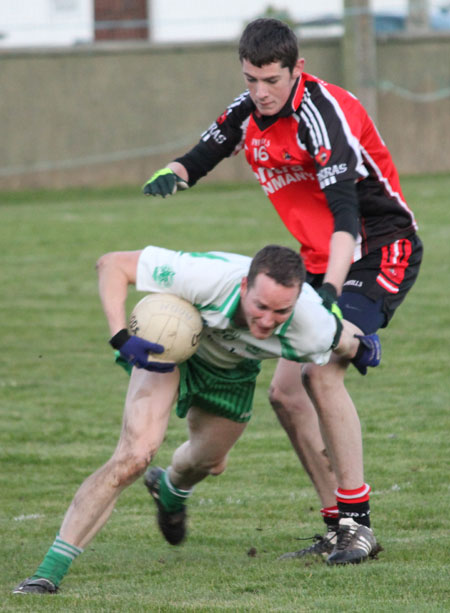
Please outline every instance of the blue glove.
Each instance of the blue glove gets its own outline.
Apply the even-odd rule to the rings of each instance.
[[[352,361],[353,364],[362,375],[367,374],[367,367],[374,367],[378,366],[381,360],[381,345],[380,340],[377,334],[373,334],[369,335],[353,335],[361,341],[356,354]]]
[[[319,295],[322,299],[322,303],[325,308],[335,315],[338,319],[342,319],[342,312],[340,308],[337,303],[337,291],[333,284],[326,282],[320,287],[316,290]]]
[[[131,336],[126,329],[122,329],[115,335],[109,341],[113,348],[119,350],[122,357],[128,362],[138,368],[143,368],[147,370],[161,373],[172,372],[175,367],[175,363],[161,362],[156,362],[148,361],[148,353],[150,352],[159,354],[164,352],[164,348],[162,345],[150,342],[137,336]]]
[[[183,190],[190,188],[187,182],[177,175],[169,168],[163,168],[155,173],[143,186],[142,190],[145,195],[151,195],[155,196],[160,195],[165,198],[168,195],[172,195],[176,193],[178,189]]]

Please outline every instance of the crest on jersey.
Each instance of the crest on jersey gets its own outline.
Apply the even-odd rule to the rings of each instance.
[[[227,110],[226,110],[216,119],[216,123],[219,125],[221,125],[225,120],[227,116]]]
[[[331,150],[327,149],[323,146],[321,146],[318,152],[315,156],[315,158],[316,162],[322,166],[325,166],[329,160],[331,155]]]
[[[174,280],[175,273],[170,267],[166,266],[156,266],[153,272],[152,276],[155,282],[159,285],[165,287],[169,287],[173,284]]]

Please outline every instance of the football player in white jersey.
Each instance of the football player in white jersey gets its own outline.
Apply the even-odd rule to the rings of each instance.
[[[84,481],[68,509],[57,537],[34,574],[15,588],[14,593],[55,593],[73,561],[106,523],[121,492],[145,472],[163,441],[172,408],[176,404],[178,417],[187,417],[190,438],[174,452],[170,468],[151,467],[145,474],[144,481],[156,504],[159,527],[167,541],[173,545],[181,544],[186,534],[186,502],[195,484],[209,475],[218,475],[225,470],[228,452],[243,432],[251,416],[254,391],[261,360],[282,357],[297,362],[325,364],[333,351],[349,359],[361,371],[380,362],[378,335],[355,337],[338,318],[323,306],[321,298],[304,280],[305,272],[301,257],[289,248],[269,245],[258,252],[254,258],[225,253],[184,253],[151,246],[141,251],[111,252],[98,260],[99,292],[111,335],[110,343],[132,372],[125,403],[123,426],[118,444],[110,460]],[[204,321],[204,329],[197,353],[180,365],[149,361],[149,352],[161,353],[165,348],[128,333],[125,304],[129,284],[144,292],[168,292],[188,300],[198,308]]]

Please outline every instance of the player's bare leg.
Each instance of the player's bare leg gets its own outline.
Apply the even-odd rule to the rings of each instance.
[[[319,418],[320,429],[307,411],[308,404],[304,400],[305,390],[295,377],[296,365],[292,363],[284,364],[280,363],[275,374],[271,397],[272,402],[282,424],[285,428],[298,455],[309,474],[324,506],[322,510],[329,532],[310,547],[281,557],[301,557],[307,553],[329,555],[329,563],[345,563],[359,561],[367,556],[367,550],[360,549],[367,546],[370,556],[377,552],[378,546],[370,529],[368,495],[370,488],[364,483],[362,441],[359,417],[344,384],[344,379],[348,363],[334,356],[326,367],[309,364],[303,366],[304,382],[311,400],[309,408],[314,407]],[[320,474],[311,470],[314,454],[308,441],[321,441],[326,447],[333,471],[324,475],[329,478],[327,486],[323,476],[326,469],[323,462],[315,465]],[[336,509],[335,491],[339,492],[337,498],[342,525],[337,532],[334,518],[327,519],[325,512]],[[362,525],[350,519],[346,520],[345,512],[349,512],[349,517],[357,516]],[[353,333],[363,333],[354,326]],[[351,526],[344,525],[346,521],[353,522]]]
[[[281,424],[285,430],[297,455],[310,478],[316,490],[323,507],[332,507],[336,505],[335,493],[337,483],[320,430],[317,413],[302,383],[301,365],[284,359],[279,359],[271,384],[269,395],[270,402]]]
[[[14,589],[12,593],[55,593],[73,561],[107,521],[121,492],[142,474],[161,444],[166,430],[172,406],[178,393],[179,375],[178,368],[172,373],[160,374],[143,370],[133,369],[126,398],[122,430],[118,444],[111,459],[102,467],[85,480],[76,494],[64,518],[60,532],[35,573]]]
[[[107,521],[121,492],[143,473],[163,441],[171,410],[176,397],[179,379],[178,368],[172,373],[158,374],[139,369],[133,369],[126,399],[122,430],[118,444],[111,459],[102,467],[85,480],[74,497],[61,526],[60,535],[63,540],[83,549]]]
[[[332,354],[330,362],[323,366],[318,366],[311,363],[306,364],[303,369],[303,382],[318,414],[320,422],[322,435],[326,445],[339,487],[346,490],[350,490],[360,487],[364,481],[362,439],[359,417],[353,402],[345,386],[344,380],[349,361]],[[364,334],[359,328],[347,322],[352,328],[354,334]]]
[[[338,487],[336,491],[340,518],[336,544],[327,561],[329,565],[339,564],[358,563],[370,557],[376,557],[380,548],[370,527],[369,487],[364,481],[362,436],[358,414],[344,384],[345,375],[349,362],[333,354],[329,363],[322,367],[311,364],[305,364],[303,381],[319,416],[322,432],[338,482]],[[358,328],[351,324],[354,333],[363,334]]]
[[[166,540],[172,545],[180,545],[186,536],[186,501],[192,491],[193,486],[209,475],[219,475],[225,470],[228,452],[240,436],[246,427],[246,423],[238,423],[206,412],[199,408],[191,407],[187,415],[189,430],[189,439],[174,452],[170,468],[165,471],[158,467],[151,468],[146,474],[144,481],[157,506],[158,511],[157,516],[160,529]]]
[[[309,390],[320,419],[322,435],[325,441],[339,486],[346,490],[354,489],[360,486],[364,481],[362,443],[360,421],[354,404],[344,385],[344,378],[348,363],[334,356],[326,366],[320,366],[309,364],[304,368],[304,383]]]
[[[189,440],[182,444],[173,454],[170,472],[170,479],[173,484],[182,489],[188,489],[209,475],[219,475],[225,470],[228,453],[243,432],[247,424],[237,422],[211,414],[197,407],[192,407],[187,416],[189,431]]]

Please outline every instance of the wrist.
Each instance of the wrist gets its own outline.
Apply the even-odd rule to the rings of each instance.
[[[365,349],[365,347],[357,335],[353,335],[353,339],[356,339],[357,343],[356,342],[356,347],[357,348],[352,351],[353,356],[351,359],[352,362],[358,362],[361,358],[364,353]]]
[[[120,350],[120,349],[127,341],[130,337],[130,335],[127,329],[123,328],[112,337],[109,341],[110,345],[115,349]]]
[[[333,301],[336,301],[338,296],[337,289],[333,284],[329,282],[326,282],[321,285],[320,289],[326,292],[331,297],[332,297]]]

